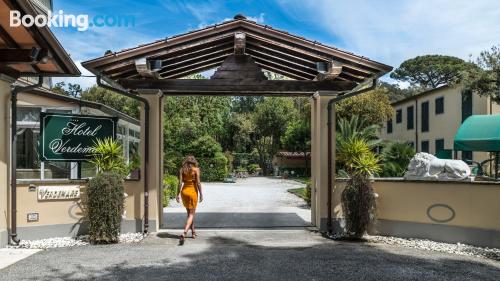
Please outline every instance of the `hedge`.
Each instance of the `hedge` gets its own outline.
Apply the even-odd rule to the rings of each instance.
[[[198,160],[200,165],[201,173],[201,180],[206,182],[217,181],[223,181],[227,178],[228,174],[227,163],[227,159],[223,153],[216,153],[214,157],[208,158],[199,158]]]
[[[122,176],[116,173],[109,173],[99,173],[89,181],[87,189],[83,198],[85,217],[89,224],[89,236],[90,242],[94,244],[107,243],[117,243],[122,219],[122,215],[124,208],[124,193],[123,180]]]
[[[169,200],[174,199],[176,196],[178,191],[178,187],[179,183],[178,176],[170,175],[164,175],[163,182],[163,197],[162,199],[163,207],[167,207],[169,203]]]

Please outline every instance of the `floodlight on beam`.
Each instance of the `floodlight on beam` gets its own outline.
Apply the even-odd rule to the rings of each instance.
[[[334,61],[327,62],[327,61],[316,62],[316,67],[318,74],[315,80],[332,80],[339,76],[342,71],[342,64],[339,63]]]
[[[135,64],[136,70],[142,77],[153,77],[157,78],[159,77],[158,73],[161,69],[162,65],[162,61],[160,60],[149,60],[146,58],[140,58],[135,60]]]

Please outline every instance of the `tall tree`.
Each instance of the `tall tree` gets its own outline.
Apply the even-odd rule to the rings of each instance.
[[[426,90],[416,85],[412,85],[408,87],[404,88],[402,88],[397,84],[393,84],[381,81],[379,81],[378,87],[383,88],[387,91],[387,95],[391,103],[400,100],[417,94],[420,92]]]
[[[477,67],[467,72],[465,80],[465,85],[479,94],[483,96],[489,96],[498,103],[500,103],[500,45],[494,46],[489,50],[481,52],[475,63]]]
[[[84,100],[101,103],[115,109],[128,115],[134,118],[139,119],[140,107],[140,103],[135,100],[113,92],[95,85],[83,91],[81,95],[81,99]]]
[[[404,61],[400,66],[391,73],[390,77],[397,80],[408,82],[412,85],[416,85],[427,89],[431,89],[448,84],[456,83],[460,78],[462,73],[474,65],[456,57],[439,55],[426,55],[424,56],[420,56]]]
[[[388,90],[385,88],[376,88],[376,89],[359,95],[342,100],[336,104],[335,108],[337,113],[337,118],[339,119],[343,118],[348,119],[353,115],[363,117],[364,124],[369,125],[377,124],[380,125],[387,120],[392,118],[393,110],[388,95]]]
[[[282,138],[282,143],[285,149],[296,152],[302,152],[304,156],[305,167],[308,167],[308,152],[310,152],[311,142],[311,138],[310,133],[311,131],[310,124],[307,120],[299,119],[292,122],[287,128]]]
[[[262,102],[258,104],[254,113],[254,119],[256,130],[255,136],[260,145],[258,145],[259,153],[261,161],[260,165],[266,175],[269,173],[269,165],[271,161],[271,157],[276,153],[280,145],[281,138],[284,134],[289,122],[297,117],[297,113],[292,100],[288,98],[276,97],[266,97]]]

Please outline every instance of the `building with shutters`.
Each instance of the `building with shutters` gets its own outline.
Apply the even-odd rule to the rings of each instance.
[[[427,152],[431,154],[441,156],[445,155],[453,157],[453,141],[457,130],[465,119],[471,115],[479,115],[500,114],[500,105],[493,101],[488,97],[483,97],[466,90],[460,86],[442,86],[435,89],[429,90],[407,98],[392,103],[394,110],[393,118],[381,127],[379,134],[380,138],[384,140],[394,140],[405,141],[412,145],[417,152]],[[484,152],[458,152],[457,157],[460,159],[471,159],[477,161],[485,160],[489,156]]]

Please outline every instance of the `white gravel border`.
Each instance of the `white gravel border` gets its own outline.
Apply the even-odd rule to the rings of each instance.
[[[6,247],[16,249],[45,249],[67,247],[84,246],[89,244],[87,234],[82,236],[74,237],[58,237],[45,239],[35,240],[21,240],[20,244],[16,246],[11,245]],[[142,233],[124,233],[119,235],[119,243],[139,243],[147,236]]]
[[[496,248],[481,247],[458,243],[455,244],[433,241],[425,239],[409,238],[403,238],[387,236],[379,236],[365,235],[363,238],[372,243],[381,243],[389,245],[400,246],[417,249],[431,251],[454,254],[464,256],[468,256],[484,258],[500,261],[500,249]],[[345,236],[339,235],[334,235],[329,237],[335,240],[341,240]]]

